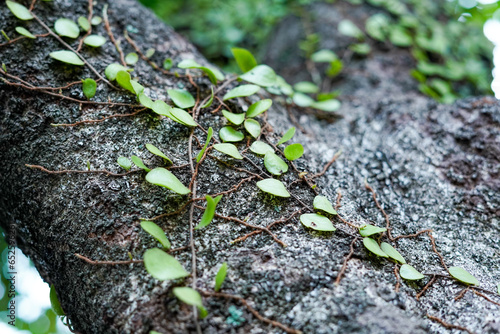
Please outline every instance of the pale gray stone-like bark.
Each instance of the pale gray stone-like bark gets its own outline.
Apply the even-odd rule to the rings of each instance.
[[[89,265],[73,255],[77,252],[96,260],[128,260],[127,251],[137,258],[156,244],[139,226],[139,217],[150,217],[179,208],[187,199],[145,182],[143,172],[117,178],[96,174],[51,175],[27,168],[24,164],[39,164],[51,170],[88,168],[120,172],[116,157],[138,155],[150,166],[159,166],[163,162],[146,151],[144,144],[152,143],[168,154],[176,166],[187,163],[189,129],[148,112],[95,124],[67,128],[51,127],[50,123],[67,123],[133,111],[128,107],[81,105],[0,82],[0,224],[9,231],[15,227],[20,248],[32,258],[43,278],[56,286],[64,310],[80,333],[176,333],[195,332],[190,308],[178,302],[172,293],[172,282],[158,282],[139,264],[108,266]],[[390,218],[394,236],[433,228],[438,248],[449,266],[463,266],[479,279],[483,288],[493,291],[500,281],[499,208],[500,104],[492,98],[472,98],[444,106],[418,94],[405,69],[411,68],[411,59],[406,52],[376,50],[370,59],[353,62],[354,70],[346,80],[339,120],[330,123],[296,109],[292,111],[303,129],[291,141],[303,143],[306,155],[295,162],[300,171],[319,172],[340,148],[344,153],[317,182],[319,191],[334,203],[339,189],[343,196],[339,213],[348,221],[386,226],[384,219],[364,186],[365,177],[377,192],[379,200]],[[499,307],[470,292],[457,302],[453,299],[464,287],[449,279],[440,278],[418,302],[415,296],[430,279],[403,285],[397,293],[393,264],[370,255],[359,242],[354,244],[354,255],[339,286],[334,284],[355,232],[334,219],[338,231],[326,235],[305,230],[296,218],[271,230],[289,247],[283,248],[265,232],[236,244],[229,243],[252,229],[216,218],[208,228],[195,232],[199,289],[212,290],[215,273],[223,261],[230,265],[223,291],[245,297],[262,315],[307,333],[453,333],[425,317],[427,313],[477,333],[499,333]],[[133,1],[119,1],[108,4],[111,26],[126,53],[134,50],[121,37],[126,28],[142,50],[155,47],[154,61],[158,63],[171,56],[175,63],[190,57],[204,64],[206,60],[186,41]],[[49,58],[47,53],[64,48],[51,36],[33,41],[26,39],[0,48],[0,62],[5,63],[9,72],[36,86],[58,86],[87,77],[95,77],[89,69],[63,65]],[[248,223],[264,226],[301,208],[298,201],[273,199],[259,191],[254,182],[245,183],[239,191],[224,197],[216,212],[240,218],[250,217]],[[258,321],[243,306],[223,299],[205,298],[209,316],[199,322],[204,333],[281,333],[279,329]],[[199,167],[198,196],[225,191],[247,176],[209,158]],[[426,236],[398,241],[397,247],[409,263],[424,273],[445,273]],[[197,93],[186,79],[163,75],[141,60],[133,71],[153,98],[166,98],[166,88],[184,87]],[[50,26],[61,16],[75,19],[88,13],[86,0],[36,4],[36,13]],[[176,248],[189,242],[188,209],[181,214],[158,221]],[[281,100],[276,97],[267,117],[275,132],[268,137],[273,143],[293,124]],[[107,65],[120,59],[110,42],[98,50],[84,48],[82,53],[101,74]],[[136,103],[130,95],[112,90],[101,82],[95,99]],[[276,41],[266,60],[287,73],[280,44]],[[0,9],[1,28],[10,33],[20,24],[3,5]],[[221,115],[202,112],[199,123],[219,129],[225,122]],[[313,193],[298,182],[290,189],[304,202],[312,206]],[[227,323],[231,304],[244,311],[245,322],[238,326]],[[290,21],[290,34],[277,32],[275,39],[284,45],[297,41]],[[189,271],[191,252],[187,249],[174,255]],[[185,185],[190,181],[189,167],[173,171]],[[227,104],[239,112],[257,98]],[[203,98],[209,94],[207,79],[197,79]],[[68,91],[71,97],[84,99],[79,84]],[[45,33],[33,20],[25,25],[32,33]],[[261,172],[247,163],[228,160],[234,165]],[[329,6],[335,18],[350,14]],[[248,153],[250,160],[263,168],[262,159]],[[291,172],[280,179],[290,184],[296,177]],[[194,133],[204,142],[205,134],[197,129]],[[105,37],[106,33],[102,25],[94,29]],[[103,2],[94,8],[100,16]],[[203,211],[195,210],[195,220]],[[303,78],[289,74],[288,79]]]

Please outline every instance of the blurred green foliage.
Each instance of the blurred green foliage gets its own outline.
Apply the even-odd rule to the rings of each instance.
[[[377,15],[368,19],[363,32],[367,34],[372,42],[390,43],[398,47],[410,48],[418,66],[411,74],[420,84],[420,91],[444,103],[449,103],[460,97],[483,94],[491,94],[492,45],[484,36],[482,31],[485,21],[493,17],[500,19],[500,2],[484,5],[474,0],[344,0],[356,5],[366,3],[381,10]],[[235,64],[231,60],[231,48],[237,46],[247,48],[257,55],[261,55],[267,38],[275,25],[288,14],[303,15],[306,6],[319,0],[180,0],[138,0],[153,9],[156,14],[195,44],[209,60],[229,70],[236,70]],[[297,41],[306,58],[310,57],[320,43],[319,36],[313,32],[309,33],[303,41]],[[357,44],[360,38],[355,38],[350,49],[360,56],[369,56],[370,50],[369,43]]]

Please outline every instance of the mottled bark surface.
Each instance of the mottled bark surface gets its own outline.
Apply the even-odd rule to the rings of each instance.
[[[24,166],[33,163],[53,170],[71,169],[86,170],[88,160],[92,169],[120,172],[115,158],[137,154],[150,166],[163,165],[160,158],[152,156],[143,146],[150,142],[166,152],[176,165],[188,164],[187,143],[190,129],[145,111],[134,117],[118,118],[95,124],[67,128],[51,127],[50,123],[68,123],[134,111],[129,107],[82,105],[0,82],[0,223],[9,231],[15,227],[20,248],[33,259],[43,278],[56,286],[63,307],[77,331],[84,333],[182,333],[195,331],[190,308],[178,302],[170,288],[191,282],[161,282],[152,278],[141,264],[109,266],[87,264],[73,255],[77,252],[96,260],[128,260],[127,251],[139,260],[146,249],[157,245],[139,226],[139,217],[151,217],[180,208],[188,199],[147,183],[141,171],[120,178],[94,174],[50,175]],[[481,287],[493,292],[500,280],[499,209],[500,103],[492,98],[472,98],[443,106],[418,94],[406,71],[413,65],[406,51],[381,49],[365,60],[356,60],[343,85],[341,119],[328,123],[297,109],[292,111],[305,132],[298,131],[293,140],[305,145],[305,156],[295,162],[300,171],[318,173],[340,148],[344,153],[317,182],[319,192],[335,202],[338,189],[343,194],[339,214],[352,223],[385,226],[385,220],[364,186],[365,177],[375,190],[390,219],[393,237],[431,228],[446,265],[464,267],[481,281]],[[316,233],[304,228],[296,218],[272,228],[272,232],[289,247],[283,248],[265,232],[231,245],[231,241],[253,230],[242,225],[216,218],[208,228],[195,232],[199,289],[212,290],[214,275],[222,262],[227,262],[230,270],[222,291],[246,298],[262,315],[305,333],[446,333],[455,332],[427,319],[426,313],[478,333],[499,333],[498,306],[468,291],[460,301],[453,298],[465,287],[447,278],[440,278],[419,300],[415,298],[431,277],[415,283],[403,283],[397,293],[394,265],[367,252],[359,241],[354,244],[354,252],[340,285],[334,285],[356,231],[334,219],[336,233]],[[110,2],[109,14],[111,26],[126,53],[134,50],[122,37],[127,26],[142,51],[154,46],[156,52],[152,59],[158,63],[171,56],[175,63],[190,57],[204,64],[204,59],[189,44],[133,1]],[[95,77],[89,69],[62,65],[49,58],[47,53],[64,48],[54,39],[48,36],[34,41],[26,39],[0,48],[0,61],[6,64],[8,72],[34,85],[56,87],[86,77]],[[264,226],[301,208],[295,199],[273,199],[259,191],[253,180],[223,198],[216,211],[222,215],[248,219],[248,223]],[[209,316],[199,322],[204,333],[279,333],[283,331],[257,320],[242,305],[223,299],[205,298]],[[200,166],[197,196],[226,191],[248,176],[209,158]],[[408,262],[423,273],[446,274],[426,235],[411,239],[400,239],[395,245]],[[278,31],[267,61],[291,80],[307,78],[297,62],[282,57],[288,45],[296,43],[300,30],[292,20]],[[141,60],[133,71],[151,97],[166,99],[166,88],[185,87],[196,95],[196,90],[186,78],[166,77]],[[34,12],[50,26],[61,16],[72,18],[87,14],[87,1],[39,3]],[[179,214],[156,222],[165,230],[175,249],[189,244],[188,209]],[[273,144],[293,123],[280,99],[276,97],[267,117],[275,132],[267,136]],[[110,42],[98,50],[83,49],[82,55],[100,72],[120,58]],[[95,100],[136,103],[130,94],[110,89],[101,81]],[[220,114],[202,110],[198,120],[205,128],[212,125],[216,131],[226,122]],[[332,21],[358,13],[331,6],[314,8]],[[3,5],[0,9],[1,28],[11,33],[19,23]],[[289,189],[311,207],[314,194],[300,182]],[[241,309],[246,320],[238,326],[227,322],[231,304]],[[256,98],[234,100],[229,106],[236,112],[243,110]],[[173,254],[189,271],[191,253],[189,249]],[[191,174],[188,167],[172,170],[185,185],[189,184]],[[209,81],[204,78],[196,79],[203,99],[209,94]],[[236,162],[214,153],[235,166],[261,173],[247,162]],[[79,84],[64,93],[78,99],[84,99]],[[25,25],[34,33],[46,32],[33,20]],[[281,178],[287,185],[294,181],[297,174],[289,173]],[[262,158],[246,154],[257,166],[263,167]],[[343,47],[339,39],[332,39],[327,48]],[[197,128],[194,134],[203,142],[206,135]],[[99,16],[103,3],[99,3],[95,9]],[[203,211],[195,209],[195,222]],[[324,24],[324,33],[335,31]],[[96,32],[106,35],[103,25]],[[200,150],[194,140],[195,154]],[[488,295],[498,303],[500,298]]]

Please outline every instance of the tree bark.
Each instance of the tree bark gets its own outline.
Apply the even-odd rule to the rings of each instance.
[[[440,105],[417,92],[406,71],[412,64],[407,50],[379,48],[366,60],[355,60],[349,76],[337,85],[343,88],[341,118],[329,123],[302,109],[288,107],[280,96],[273,96],[273,105],[260,122],[273,128],[263,139],[275,145],[282,134],[292,126],[300,127],[292,141],[304,144],[306,154],[295,162],[298,172],[321,173],[339,150],[343,153],[321,176],[310,180],[318,186],[313,190],[292,170],[280,178],[295,196],[289,199],[272,198],[256,188],[256,181],[265,175],[263,159],[247,151],[242,162],[212,151],[199,167],[195,185],[197,197],[229,191],[216,208],[219,215],[207,228],[194,231],[197,290],[213,292],[213,281],[220,264],[227,261],[229,268],[222,292],[245,298],[248,304],[273,323],[260,320],[240,301],[212,295],[203,297],[210,316],[198,321],[204,333],[283,333],[278,324],[307,333],[446,333],[454,331],[432,317],[477,333],[499,332],[498,297],[489,293],[500,281],[499,208],[500,104],[491,97],[469,98],[450,105]],[[140,227],[140,217],[148,218],[182,209],[179,213],[156,221],[165,231],[174,248],[187,247],[172,254],[193,274],[189,196],[180,196],[146,182],[142,171],[120,176],[91,173],[51,174],[25,165],[40,165],[52,171],[69,170],[104,170],[122,174],[115,160],[120,156],[139,155],[150,168],[163,165],[164,161],[145,150],[148,142],[166,152],[174,164],[173,173],[187,186],[191,180],[190,157],[195,157],[201,149],[195,139],[189,156],[190,129],[146,110],[131,117],[112,118],[102,122],[57,128],[50,124],[70,123],[135,112],[140,108],[123,105],[80,103],[49,94],[57,91],[30,87],[59,87],[86,77],[98,78],[87,65],[80,68],[55,62],[47,54],[65,47],[49,35],[35,40],[24,39],[0,47],[0,62],[5,63],[7,72],[0,74],[1,127],[0,138],[0,225],[15,236],[19,246],[34,262],[45,281],[55,285],[62,307],[78,333],[174,333],[197,332],[191,308],[174,298],[171,287],[193,285],[193,275],[182,281],[160,282],[149,275],[141,263],[109,265],[84,262],[76,253],[97,261],[124,261],[141,258],[145,250],[158,246]],[[311,208],[316,190],[335,204],[341,192],[339,215],[351,224],[389,226],[394,237],[432,229],[436,247],[426,233],[392,242],[411,266],[426,274],[426,279],[412,283],[399,279],[393,263],[370,254],[363,246],[357,230],[333,216],[336,233],[320,233],[303,227],[296,216],[263,231],[219,216],[234,217],[260,227]],[[110,2],[108,12],[111,28],[125,54],[135,50],[122,34],[126,29],[140,50],[156,49],[151,60],[161,65],[165,58],[172,58],[175,65],[185,58],[209,64],[189,43],[132,0]],[[133,72],[150,97],[167,101],[166,89],[184,87],[202,99],[211,94],[208,78],[166,75],[141,59]],[[73,19],[88,15],[87,0],[36,3],[34,13],[50,27],[61,16]],[[257,97],[226,101],[226,107],[216,100],[210,108],[202,109],[197,119],[204,129],[213,126],[216,134],[225,123],[219,107],[242,113]],[[293,45],[278,33],[266,59],[291,80],[304,79],[299,65],[280,59],[287,45]],[[115,46],[109,41],[99,49],[82,48],[81,54],[102,75],[107,65],[121,60]],[[448,277],[445,267],[462,266],[481,281],[481,292],[495,304],[469,290],[460,300],[453,300],[465,287]],[[138,105],[133,96],[100,81],[95,101]],[[10,33],[21,23],[2,5],[0,15],[3,30]],[[332,12],[333,21],[360,13],[347,11],[345,5],[318,7]],[[80,84],[61,91],[65,96],[84,101]],[[243,311],[244,322],[238,325],[230,322],[232,305]],[[34,35],[47,33],[34,19],[25,25]],[[363,184],[365,179],[374,190],[387,220]],[[435,273],[437,281],[420,298],[416,298]],[[194,225],[198,223],[204,210],[193,206]],[[207,135],[198,127],[193,133],[202,145]],[[94,32],[109,37],[103,24],[93,27]],[[216,94],[220,97],[237,83],[231,82]],[[255,234],[240,242],[231,242],[255,230]],[[93,6],[99,16],[105,2]],[[79,42],[65,40],[76,48]],[[255,178],[238,186],[242,179]]]

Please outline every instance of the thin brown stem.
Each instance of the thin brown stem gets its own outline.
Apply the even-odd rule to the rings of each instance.
[[[344,259],[343,264],[335,281],[335,285],[339,285],[342,278],[347,268],[348,261],[352,258],[352,256],[354,253],[354,246],[355,242],[359,239],[355,238],[354,238],[351,243],[350,246],[350,250],[348,254]]]
[[[374,200],[377,207],[381,212],[384,216],[386,223],[387,235],[389,239],[389,240],[393,241],[394,240],[391,234],[391,230],[389,217],[385,211],[381,206],[377,199],[376,194],[373,188],[368,184],[366,180],[365,181],[365,185],[366,189],[370,191],[372,194]]]
[[[103,9],[103,10],[102,14],[105,28],[111,41],[114,45],[116,49],[119,54],[121,63],[125,68],[127,65],[125,59],[124,54],[120,46],[120,44],[115,38],[110,26],[107,11],[108,7],[106,4]]]
[[[117,118],[121,118],[130,117],[134,116],[147,109],[148,108],[142,108],[132,113],[126,114],[116,114],[105,117],[101,119],[95,120],[87,120],[79,121],[74,123],[66,124],[65,123],[51,124],[52,126],[59,127],[72,127],[84,124],[88,124],[99,123],[110,119]]]
[[[35,169],[38,169],[49,174],[69,174],[73,173],[80,174],[104,174],[108,176],[113,176],[117,177],[124,176],[134,173],[143,171],[142,170],[142,169],[133,170],[123,173],[116,173],[110,172],[106,170],[59,170],[57,171],[49,170],[44,167],[39,165],[35,165],[25,164],[26,168],[27,167]]]
[[[438,256],[442,265],[444,269],[448,272],[448,268],[446,264],[445,263],[444,258],[437,249],[434,237],[433,237],[431,232],[427,232],[428,235],[430,239],[433,250]]]
[[[143,260],[136,260],[116,261],[98,261],[90,259],[89,258],[77,253],[73,254],[79,258],[90,264],[95,265],[121,265],[126,264],[143,263]]]
[[[455,325],[448,323],[441,319],[437,317],[432,316],[428,314],[426,316],[431,320],[439,323],[444,327],[448,329],[458,329],[464,331],[465,331],[470,334],[474,334],[475,333],[466,328],[461,326]]]
[[[431,279],[429,281],[424,287],[416,296],[416,300],[419,301],[419,300],[424,294],[434,283],[437,279],[437,275],[433,275]]]
[[[333,158],[325,165],[322,171],[318,173],[311,176],[310,179],[313,179],[321,176],[325,174],[329,168],[337,159],[342,153],[342,150],[339,150],[338,152],[334,154]]]
[[[86,37],[88,37],[92,32],[92,24],[89,24],[89,29],[84,36],[80,39],[79,44],[76,50],[77,50],[78,53],[81,49],[83,45],[83,43]],[[89,13],[87,19],[89,23],[91,22],[93,14],[93,0],[88,0],[88,9]]]

